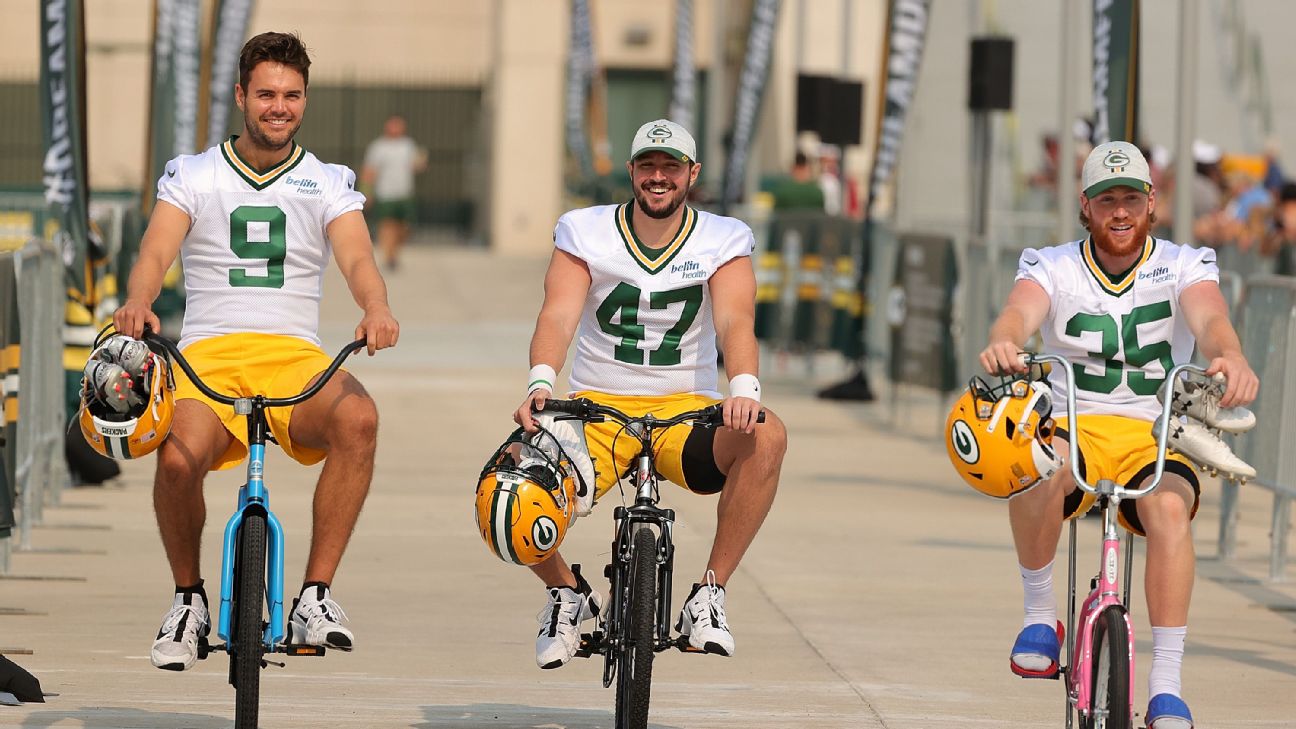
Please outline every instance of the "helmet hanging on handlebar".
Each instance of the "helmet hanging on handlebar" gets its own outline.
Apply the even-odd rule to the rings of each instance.
[[[962,478],[977,491],[998,498],[1007,498],[1025,491],[1052,475],[1062,464],[1052,445],[1054,430],[1050,390],[1046,382],[1015,378],[993,388],[979,377],[974,377],[949,414],[945,429],[945,443],[951,463]]]
[[[497,448],[480,473],[475,495],[476,521],[480,535],[492,553],[503,561],[520,565],[536,565],[554,554],[577,515],[577,494],[582,478],[552,434],[542,428],[535,436],[527,437],[521,429],[515,430],[503,444]]]

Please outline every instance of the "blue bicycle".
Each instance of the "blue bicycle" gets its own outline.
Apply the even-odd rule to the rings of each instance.
[[[236,691],[235,729],[256,729],[258,723],[260,670],[268,663],[264,655],[276,653],[294,656],[324,656],[325,647],[284,643],[283,561],[285,540],[282,527],[269,506],[269,492],[264,480],[266,440],[273,442],[265,415],[266,408],[293,406],[314,397],[336,373],[346,358],[367,345],[363,338],[343,348],[320,377],[302,392],[288,398],[237,397],[216,393],[204,383],[172,342],[147,330],[143,335],[147,342],[162,347],[202,393],[215,402],[233,406],[236,414],[246,416],[248,428],[248,454],[247,483],[239,489],[237,505],[224,530],[219,615],[217,634],[224,644],[209,645],[205,638],[200,641],[198,657],[205,660],[212,651],[225,651],[230,657],[229,681]]]

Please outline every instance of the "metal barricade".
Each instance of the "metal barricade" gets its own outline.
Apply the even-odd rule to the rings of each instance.
[[[1296,454],[1291,446],[1296,442],[1296,279],[1278,276],[1259,276],[1246,281],[1238,327],[1244,353],[1263,385],[1261,395],[1252,405],[1257,419],[1256,427],[1233,442],[1234,451],[1257,469],[1257,477],[1248,483],[1269,489],[1275,494],[1272,514],[1269,577],[1274,580],[1282,579],[1286,564],[1292,499],[1296,496]],[[1237,515],[1237,483],[1226,483],[1221,509],[1220,554],[1223,559],[1233,557],[1235,550],[1235,527]]]

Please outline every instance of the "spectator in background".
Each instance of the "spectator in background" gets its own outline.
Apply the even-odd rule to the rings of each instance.
[[[1228,219],[1223,213],[1224,203],[1224,181],[1221,167],[1222,153],[1217,146],[1197,139],[1193,144],[1193,153],[1196,173],[1192,182],[1193,218],[1193,237],[1197,243],[1216,246],[1229,240]]]
[[[1280,187],[1262,252],[1275,257],[1275,273],[1279,275],[1296,276],[1296,182],[1288,181]]]
[[[818,179],[818,183],[823,195],[825,212],[830,215],[838,215],[842,213],[843,192],[842,181],[840,175],[840,148],[832,145],[822,144],[819,148],[820,173]]]
[[[774,200],[775,211],[792,210],[825,210],[825,197],[823,191],[815,177],[807,155],[799,150],[795,155],[793,165],[789,175],[776,182],[770,190]]]
[[[426,169],[426,154],[406,133],[406,122],[400,115],[393,115],[385,122],[383,135],[369,144],[364,159],[361,180],[372,201],[374,216],[377,222],[377,240],[388,271],[397,269],[399,252],[406,240],[415,215],[414,175]]]

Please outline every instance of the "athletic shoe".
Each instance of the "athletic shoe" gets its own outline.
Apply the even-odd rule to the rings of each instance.
[[[536,664],[543,669],[553,669],[565,665],[575,654],[581,643],[580,623],[599,617],[603,598],[576,572],[578,588],[563,586],[546,588],[548,596],[548,604],[536,615],[540,626],[536,641]]]
[[[1222,473],[1241,478],[1252,478],[1256,476],[1256,470],[1233,453],[1229,447],[1214,433],[1201,424],[1191,419],[1184,421],[1172,417],[1168,441],[1168,447],[1182,454],[1200,466],[1208,467]],[[1161,420],[1157,419],[1153,424],[1152,431],[1153,437],[1159,437]]]
[[[1162,693],[1155,696],[1150,700],[1146,716],[1147,724],[1147,729],[1193,729],[1193,722],[1191,714],[1187,705],[1180,697],[1167,693]]]
[[[707,571],[707,582],[693,585],[692,591],[684,604],[676,627],[693,648],[716,655],[733,656],[735,648],[735,642],[727,624],[725,609],[725,591],[723,587],[715,584],[713,573]]]
[[[191,668],[198,658],[200,642],[204,642],[210,631],[209,611],[204,595],[197,591],[176,592],[171,609],[167,612],[152,647],[150,656],[152,665],[165,670],[182,671]]]
[[[329,587],[318,583],[306,585],[298,598],[294,599],[288,626],[288,643],[292,645],[305,645],[320,646],[345,651],[353,649],[353,633],[341,623],[347,618],[341,607],[331,598]]]
[[[122,335],[117,335],[109,338],[103,345],[99,352],[99,357],[104,361],[114,363],[120,366],[133,378],[138,378],[144,373],[149,361],[150,350],[144,342]]]
[[[117,413],[127,413],[131,407],[141,404],[142,398],[134,391],[132,378],[119,364],[93,359],[88,361],[84,368],[84,386],[89,390],[93,397]]]
[[[1061,645],[1065,631],[1062,625],[1059,621],[1055,627],[1042,624],[1034,624],[1024,627],[1016,638],[1010,656],[1010,668],[1014,674],[1026,678],[1037,678],[1050,679],[1058,677]]]
[[[1219,401],[1223,395],[1224,381],[1222,375],[1216,375],[1210,382],[1203,382],[1197,379],[1176,378],[1174,385],[1174,394],[1172,400],[1172,412],[1187,416],[1197,420],[1209,427],[1232,433],[1243,433],[1253,428],[1257,422],[1253,412],[1243,407],[1220,408]],[[1157,393],[1158,402],[1164,402],[1165,388],[1158,388]]]

